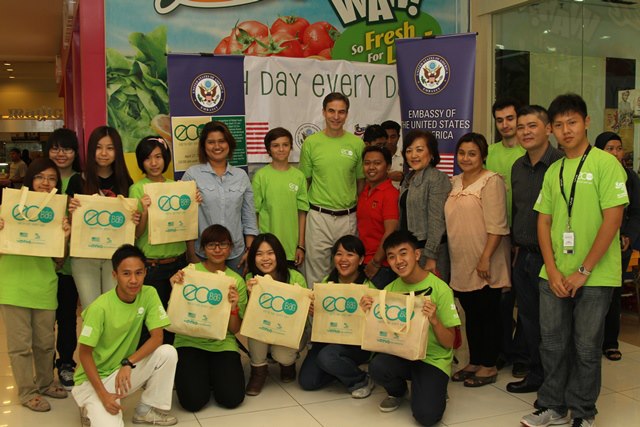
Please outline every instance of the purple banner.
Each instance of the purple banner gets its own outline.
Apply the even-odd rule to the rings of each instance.
[[[225,123],[236,140],[236,148],[230,163],[236,166],[247,166],[246,143],[244,85],[244,56],[224,56],[169,54],[168,59],[168,87],[173,147],[174,172],[178,178],[189,166],[198,163],[198,143],[200,131],[203,125],[214,119]]]
[[[472,33],[420,39],[396,39],[397,66],[403,135],[414,129],[420,129],[432,132],[437,137],[441,161],[437,168],[451,175],[454,173],[455,145],[459,138],[472,130],[474,81],[476,34]],[[457,174],[457,164],[455,170]]]

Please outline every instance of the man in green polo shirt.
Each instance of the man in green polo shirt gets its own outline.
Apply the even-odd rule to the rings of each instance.
[[[134,424],[173,425],[177,423],[177,419],[166,412],[170,409],[177,358],[175,347],[163,344],[163,327],[171,324],[154,287],[143,285],[146,270],[145,257],[138,247],[123,244],[112,256],[113,276],[117,283],[116,288],[100,296],[83,313],[83,327],[78,341],[80,366],[75,373],[75,386],[72,393],[81,411],[83,425],[104,426],[123,426],[121,399],[145,385],[145,387],[132,419]],[[141,347],[137,349],[143,322],[149,331],[150,337]]]
[[[306,221],[306,246],[305,269],[308,285],[312,288],[314,283],[318,283],[330,272],[331,266],[330,251],[336,240],[347,234],[356,234],[356,213],[357,197],[364,185],[364,174],[362,166],[362,152],[365,146],[362,140],[343,128],[348,117],[349,99],[341,93],[334,92],[324,97],[322,114],[325,120],[325,129],[307,137],[302,146],[300,158],[300,169],[306,177],[309,184],[309,200],[310,208]]]
[[[614,156],[590,145],[586,135],[590,120],[584,100],[575,93],[555,97],[548,110],[554,135],[567,157],[557,161],[548,168],[534,209],[538,212],[538,239],[544,262],[540,275],[540,324],[541,336],[540,353],[545,375],[544,381],[538,392],[538,410],[522,419],[521,423],[530,427],[554,425],[569,421],[569,410],[573,427],[590,427],[595,425],[596,405],[601,383],[601,349],[604,333],[604,320],[609,307],[614,287],[621,286],[621,252],[619,242],[619,231],[628,197],[625,183],[627,176],[621,165]]]

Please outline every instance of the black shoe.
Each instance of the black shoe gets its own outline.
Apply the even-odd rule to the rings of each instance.
[[[512,376],[516,378],[525,378],[528,374],[530,370],[527,364],[526,364],[522,362],[514,362],[512,369]]]
[[[530,382],[526,378],[520,381],[508,383],[506,387],[507,391],[511,393],[525,393],[536,392],[540,388],[541,384]]]

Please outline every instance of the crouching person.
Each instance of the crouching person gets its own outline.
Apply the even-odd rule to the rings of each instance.
[[[171,345],[163,345],[163,327],[171,324],[155,289],[150,286],[143,286],[146,271],[144,254],[135,246],[123,244],[112,256],[113,274],[117,287],[101,296],[82,312],[83,328],[78,340],[80,367],[75,374],[75,385],[72,394],[81,410],[83,425],[124,427],[120,400],[144,385],[144,391],[132,417],[135,424],[174,425],[178,420],[167,413],[171,406],[172,392],[177,360],[177,352]],[[151,336],[140,348],[136,350],[144,322]]]
[[[422,314],[428,317],[430,323],[427,346],[426,357],[421,360],[412,361],[388,354],[378,353],[369,364],[369,373],[375,382],[383,386],[389,395],[378,405],[381,412],[391,412],[398,408],[407,394],[407,381],[411,381],[411,405],[412,413],[417,422],[425,426],[432,426],[440,421],[446,408],[446,396],[452,361],[456,327],[461,324],[454,302],[453,292],[448,285],[433,274],[420,267],[419,262],[421,254],[417,240],[409,231],[395,231],[385,239],[383,246],[389,265],[399,277],[384,288],[389,292],[406,293],[413,291],[417,295],[430,296],[431,300],[424,303]],[[372,300],[370,296],[364,296],[361,301],[362,308],[367,311],[371,308]]]

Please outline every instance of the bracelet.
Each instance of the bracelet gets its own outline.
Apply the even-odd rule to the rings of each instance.
[[[304,252],[302,253],[306,253],[306,251],[305,247],[301,245],[297,245],[296,248],[301,250],[302,251]]]
[[[237,316],[239,312],[239,308],[237,306],[235,309],[231,310],[230,314],[233,316]]]

